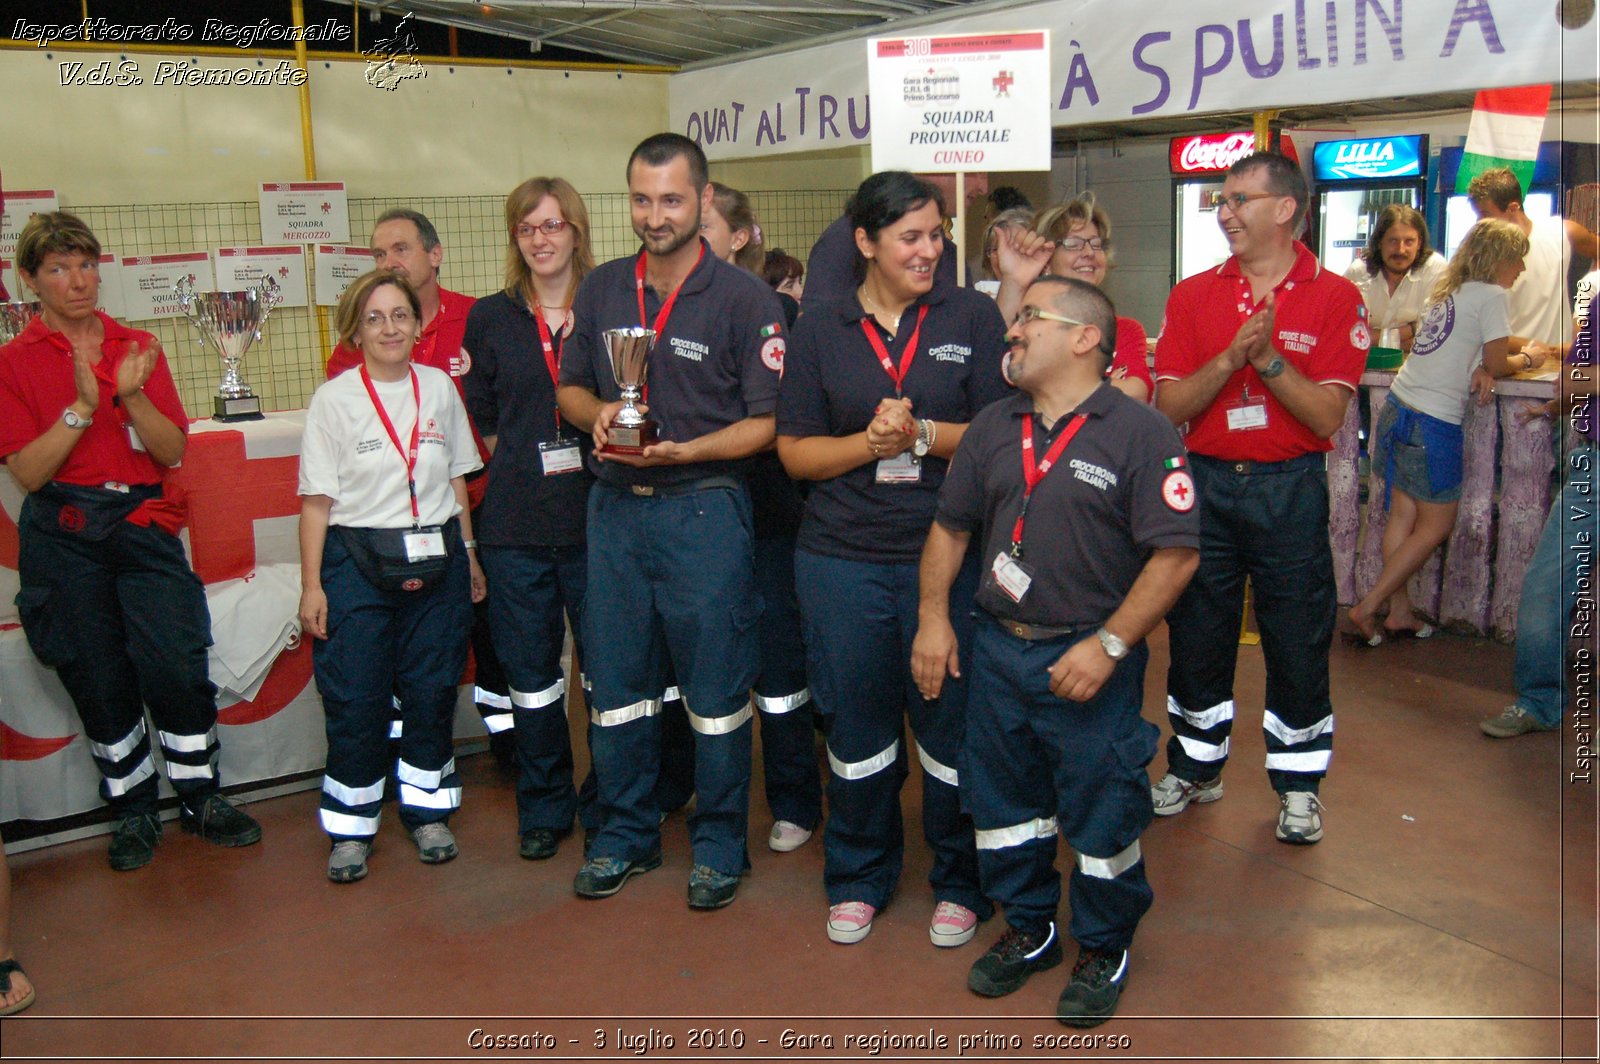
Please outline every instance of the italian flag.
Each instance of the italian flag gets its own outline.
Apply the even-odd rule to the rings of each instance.
[[[1456,193],[1466,193],[1471,180],[1484,171],[1504,167],[1510,168],[1526,193],[1531,182],[1544,122],[1553,88],[1549,85],[1484,90],[1477,92],[1461,164],[1457,174]]]

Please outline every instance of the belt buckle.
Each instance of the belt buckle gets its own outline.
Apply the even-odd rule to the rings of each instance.
[[[1029,639],[1030,626],[1019,622],[1010,622],[1007,627],[1015,637],[1026,640]]]
[[[633,484],[629,486],[634,495],[644,497],[650,497],[654,495],[656,490],[654,486],[648,485]]]

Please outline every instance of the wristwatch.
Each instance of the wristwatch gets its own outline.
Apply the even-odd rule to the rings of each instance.
[[[913,445],[913,454],[918,459],[925,457],[930,451],[934,441],[936,432],[933,421],[929,419],[920,419],[918,423],[917,437]]]
[[[1286,368],[1286,361],[1280,356],[1274,356],[1264,368],[1258,370],[1258,375],[1263,379],[1270,379],[1282,374]]]
[[[1119,662],[1128,656],[1129,648],[1125,642],[1102,626],[1098,631],[1098,638],[1103,650],[1109,658],[1115,662]]]
[[[69,407],[62,413],[62,420],[70,429],[84,429],[93,424],[93,417],[82,417]]]

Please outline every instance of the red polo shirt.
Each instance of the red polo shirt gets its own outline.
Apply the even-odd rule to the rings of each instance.
[[[432,366],[449,374],[460,389],[460,379],[471,369],[470,354],[462,349],[468,311],[475,302],[475,298],[440,288],[440,310],[424,329],[413,351],[412,359],[416,364]],[[363,360],[359,350],[341,341],[331,354],[326,367],[326,379],[332,379],[344,371],[359,366]]]
[[[1355,391],[1364,368],[1370,341],[1366,310],[1358,289],[1348,280],[1323,269],[1307,248],[1296,241],[1296,260],[1285,278],[1275,289],[1275,348],[1299,373],[1320,384],[1336,384]],[[1184,443],[1191,452],[1226,460],[1280,461],[1332,449],[1331,441],[1320,439],[1282,405],[1248,362],[1229,379],[1210,405],[1187,424]],[[1216,269],[1183,280],[1170,294],[1156,351],[1155,377],[1158,381],[1185,379],[1228,346],[1244,322],[1261,308],[1233,256]],[[1259,414],[1242,415],[1264,403],[1266,423],[1264,427],[1243,427],[1259,420]],[[1238,427],[1230,428],[1229,410],[1238,410],[1233,419]]]
[[[143,451],[134,451],[127,429],[129,417],[115,398],[116,370],[125,354],[144,345],[158,346],[157,362],[143,391],[159,411],[185,432],[190,425],[165,359],[153,334],[126,327],[98,311],[104,330],[101,359],[94,369],[100,384],[100,402],[92,421],[52,479],[69,484],[99,486],[111,481],[129,484],[161,483],[166,471]],[[71,345],[63,334],[49,330],[42,317],[36,317],[16,340],[0,348],[0,460],[10,456],[47,431],[77,399]]]

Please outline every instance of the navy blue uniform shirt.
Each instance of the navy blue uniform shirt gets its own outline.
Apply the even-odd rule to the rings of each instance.
[[[1020,604],[999,587],[991,570],[997,553],[1008,552],[1024,492],[1021,441],[1022,420],[1033,419],[1035,459],[1039,461],[1073,417],[1062,415],[1046,434],[1029,396],[1020,393],[983,411],[970,425],[953,460],[939,498],[937,521],[957,533],[983,530],[978,604],[997,617],[1041,625],[1076,627],[1101,625],[1121,604],[1154,548],[1199,546],[1199,513],[1182,443],[1172,423],[1152,408],[1103,383],[1072,414],[1085,413],[1088,418],[1032,492],[1025,521],[1022,560],[1033,579]]]
[[[498,436],[488,484],[474,527],[475,536],[481,543],[499,546],[577,546],[585,542],[586,495],[594,477],[585,469],[545,477],[539,449],[540,443],[558,438],[555,386],[543,353],[538,327],[524,300],[501,292],[477,301],[468,313],[462,345],[472,361],[462,380],[468,411],[481,436]],[[592,437],[562,420],[559,435],[578,444],[585,459],[592,449]],[[559,358],[566,342],[557,330],[550,338]]]
[[[684,443],[754,416],[773,414],[784,360],[787,332],[776,294],[761,278],[716,259],[702,239],[703,257],[681,286],[663,336],[658,336],[651,354],[648,375],[647,417],[659,423],[661,439]],[[646,322],[640,323],[635,270],[636,254],[602,264],[583,281],[573,305],[577,323],[562,363],[561,384],[582,386],[608,403],[622,398],[604,345],[603,332],[613,328],[653,326],[664,300],[647,284],[644,288]],[[750,459],[640,468],[589,458],[590,465],[602,481],[618,485],[668,485],[721,475],[744,476]]]
[[[966,424],[984,407],[1012,392],[1001,373],[1005,326],[993,300],[968,290],[937,285],[903,312],[898,335],[891,339],[855,298],[809,310],[801,316],[791,345],[779,400],[777,432],[787,436],[844,436],[866,430],[883,398],[895,396],[895,386],[863,332],[862,323],[877,331],[897,369],[915,328],[919,308],[929,308],[920,330],[917,352],[903,383],[915,418]],[[917,484],[876,483],[877,462],[870,461],[840,476],[814,484],[808,495],[797,547],[813,553],[859,561],[891,563],[917,562],[932,519],[948,462],[930,455],[924,459]]]

